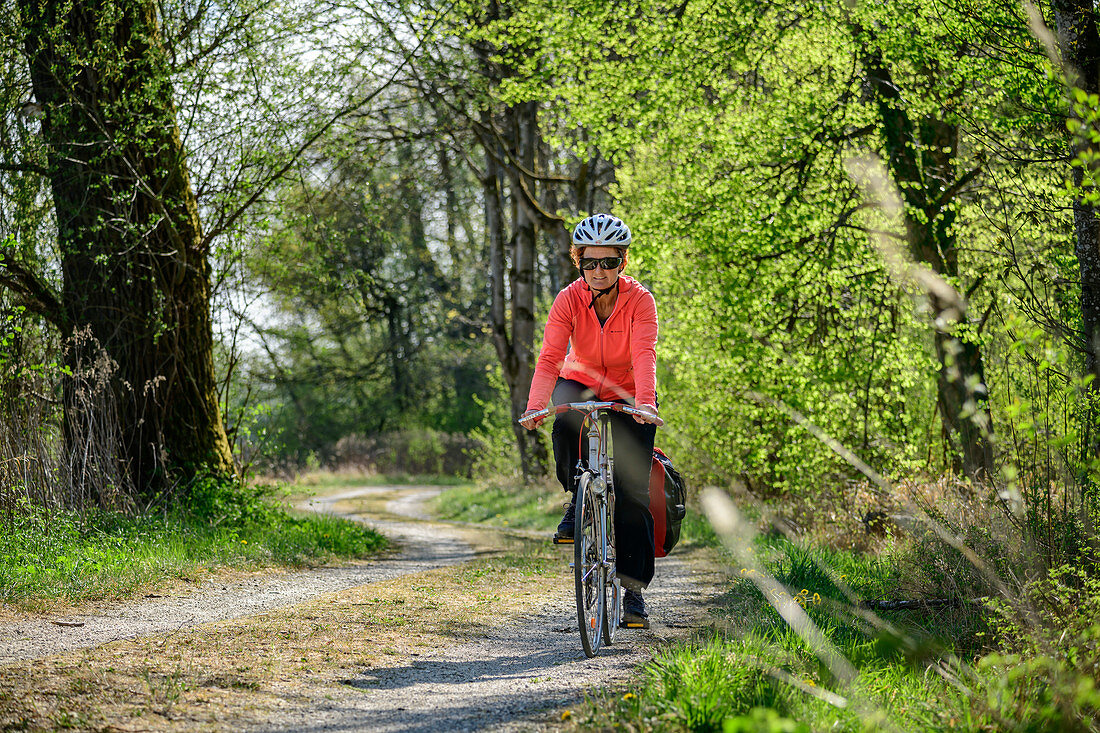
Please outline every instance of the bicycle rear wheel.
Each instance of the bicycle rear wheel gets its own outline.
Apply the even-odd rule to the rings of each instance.
[[[578,622],[582,645],[587,658],[595,656],[602,642],[606,601],[605,595],[606,571],[601,561],[601,545],[603,541],[603,528],[600,524],[597,501],[590,485],[592,475],[586,472],[582,476],[578,486],[574,535],[574,573]]]

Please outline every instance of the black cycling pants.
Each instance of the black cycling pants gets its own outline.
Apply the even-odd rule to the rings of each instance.
[[[647,586],[654,576],[654,553],[653,520],[649,510],[649,480],[656,426],[651,424],[640,424],[628,415],[612,411],[610,415],[614,458],[616,561],[619,576],[627,587]],[[570,411],[557,416],[553,424],[552,435],[557,477],[565,490],[575,492],[574,479],[581,449],[587,454],[587,439],[580,435],[582,414]],[[558,378],[551,401],[556,405],[596,399],[593,390],[577,381]],[[625,404],[626,400],[614,400]]]

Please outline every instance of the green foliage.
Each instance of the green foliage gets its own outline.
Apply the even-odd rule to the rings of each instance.
[[[443,180],[429,172],[439,151],[412,139],[401,139],[378,151],[383,159],[366,161],[347,157],[346,140],[333,139],[321,152],[333,169],[331,178],[286,187],[280,194],[279,217],[245,259],[249,289],[261,291],[274,308],[264,324],[254,324],[265,351],[247,357],[234,394],[266,406],[257,424],[276,438],[273,453],[299,467],[313,454],[327,464],[337,459],[337,442],[352,435],[365,439],[402,432],[428,438],[439,433],[467,433],[485,423],[486,407],[502,398],[491,378],[494,355],[482,337],[487,308],[480,291],[484,278],[468,218],[456,208],[468,202],[472,182],[461,172]],[[450,233],[444,242],[430,236],[429,197],[440,188],[446,188],[456,210],[448,212]],[[429,467],[384,465],[379,470],[431,471]],[[409,116],[408,125],[430,125],[432,120]],[[460,224],[467,241],[457,239]]]
[[[1073,103],[1072,108],[1074,116],[1066,120],[1066,127],[1077,143],[1077,153],[1071,161],[1073,167],[1080,169],[1081,182],[1074,188],[1070,187],[1070,193],[1078,195],[1086,202],[1095,206],[1100,203],[1100,190],[1097,179],[1100,160],[1100,95],[1091,94],[1080,88],[1071,89]]]
[[[1025,658],[1015,655],[992,654],[982,658],[977,665],[986,686],[984,703],[993,717],[1010,729],[1029,733],[1043,731],[1093,731],[1100,720],[1100,694],[1096,689],[1095,677],[1079,672],[1063,660],[1050,656]]]
[[[1100,680],[1100,581],[1091,568],[1064,565],[1051,570],[1047,577],[1027,583],[1021,592],[1022,603],[1008,603],[1002,600],[992,601],[990,605],[998,614],[997,630],[1007,651],[1018,654],[1058,678],[1065,678],[1072,673],[1088,680]],[[1095,706],[1095,698],[1089,703]]]
[[[1050,568],[1075,559],[1088,547],[1088,525],[1099,509],[1094,487],[1100,466],[1100,458],[1092,453],[1091,442],[1095,439],[1096,391],[1090,388],[1091,378],[1080,371],[1080,355],[1071,346],[1015,314],[993,329],[992,338],[1005,348],[1009,357],[999,374],[991,375],[991,382],[1001,395],[995,402],[1003,416],[1002,444],[1009,459],[1002,469],[999,496],[1027,542],[1033,543],[1040,559]]]
[[[585,142],[618,160],[616,211],[630,222],[638,242],[633,262],[659,297],[662,407],[692,475],[725,483],[738,479],[756,493],[809,492],[813,486],[853,470],[775,404],[794,410],[888,476],[952,466],[958,447],[942,440],[937,413],[937,360],[929,295],[892,269],[891,257],[911,258],[912,233],[868,211],[845,166],[854,156],[877,152],[897,172],[901,150],[913,155],[916,177],[899,181],[907,221],[945,231],[959,246],[947,283],[968,296],[968,318],[951,331],[982,350],[999,461],[1020,475],[1046,465],[1030,448],[1058,448],[1082,422],[1082,409],[1069,404],[1074,420],[1050,425],[1052,439],[1029,447],[1006,437],[1048,409],[1043,399],[1016,404],[1033,380],[1030,356],[1015,345],[1022,332],[1037,329],[1044,349],[1061,353],[1063,337],[1076,321],[1071,227],[1063,214],[1065,169],[1050,162],[1067,147],[1060,121],[1067,103],[1019,12],[995,1],[933,7],[923,0],[831,5],[737,3],[683,5],[644,0],[611,5],[574,0],[531,5],[494,29],[502,36],[540,39],[549,49],[538,68],[509,81],[504,93],[564,108],[590,133]],[[930,150],[925,134],[936,124],[957,130],[950,150]],[[869,79],[886,73],[900,97],[887,105],[870,93]],[[940,155],[964,186],[958,191],[936,189]],[[896,240],[898,252],[882,251],[867,235],[883,229]],[[1063,377],[1081,370],[1071,358],[1055,362]],[[1060,394],[1079,404],[1079,384],[1065,384]],[[904,116],[915,137],[897,140]],[[1078,460],[1067,473],[1083,476]]]
[[[281,507],[264,499],[270,498],[271,488],[258,484],[252,485],[229,481],[219,477],[203,476],[192,481],[189,489],[186,512],[191,518],[213,526],[240,527],[255,523],[260,524],[270,521],[283,511]]]
[[[489,379],[496,398],[486,402],[478,401],[484,415],[483,423],[473,431],[471,436],[480,444],[473,466],[473,475],[481,481],[493,477],[509,477],[518,478],[520,466],[516,443],[514,438],[510,406],[504,396],[506,389],[499,364],[491,368],[487,368]]]

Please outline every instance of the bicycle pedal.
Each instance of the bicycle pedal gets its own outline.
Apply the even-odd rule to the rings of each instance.
[[[574,538],[563,538],[555,536],[553,539],[553,544],[558,545],[570,545],[574,544]]]
[[[642,622],[622,622],[621,627],[624,628],[639,629],[643,629],[648,628],[646,624]]]

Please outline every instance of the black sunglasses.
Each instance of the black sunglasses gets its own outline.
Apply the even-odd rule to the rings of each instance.
[[[597,266],[609,270],[618,268],[623,262],[623,257],[605,257],[601,258],[580,258],[579,265],[582,270],[594,270]]]

